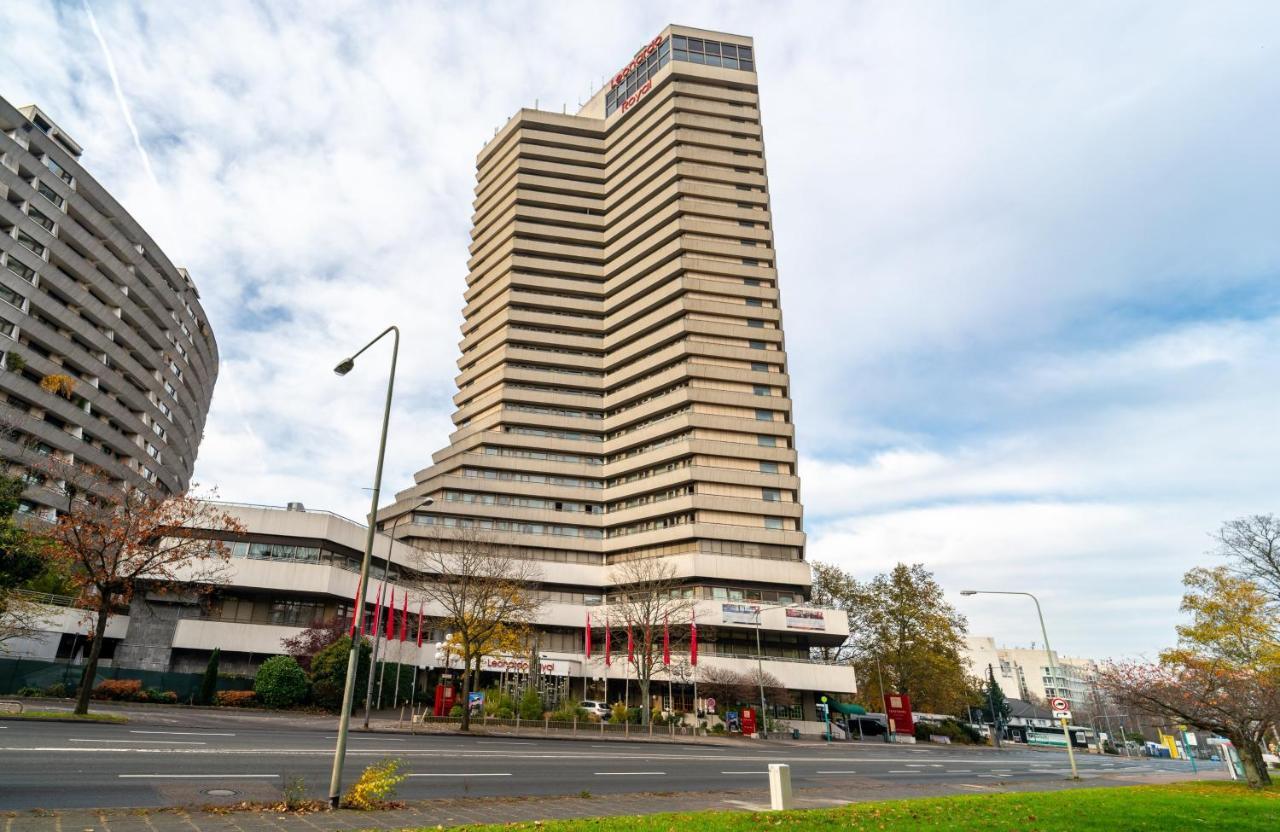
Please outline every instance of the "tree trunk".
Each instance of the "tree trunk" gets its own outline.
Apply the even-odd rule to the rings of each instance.
[[[84,715],[88,713],[89,703],[98,663],[103,643],[105,639],[105,631],[110,614],[109,602],[104,596],[104,602],[102,607],[98,612],[90,653],[83,672],[78,692],[74,715]]]
[[[643,726],[649,724],[651,717],[651,709],[649,692],[651,681],[647,674],[644,678],[640,679],[641,697],[641,719],[640,724]]]
[[[471,671],[471,659],[469,655],[463,658],[461,701],[462,715],[460,727],[461,731],[469,731],[471,721],[470,716],[469,695],[471,691],[472,682]]]
[[[1271,785],[1271,778],[1267,771],[1266,764],[1262,757],[1262,747],[1258,742],[1246,737],[1241,737],[1237,747],[1245,772],[1246,779],[1250,788],[1261,788]],[[1236,743],[1235,737],[1231,740]]]

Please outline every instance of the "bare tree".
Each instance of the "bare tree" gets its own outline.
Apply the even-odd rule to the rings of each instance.
[[[714,665],[698,669],[699,693],[704,697],[717,700],[717,704],[728,706],[738,703],[751,701],[754,695],[753,681],[734,670]]]
[[[64,466],[56,471],[66,502],[47,534],[56,555],[68,562],[70,576],[79,589],[79,605],[93,615],[90,650],[79,689],[75,713],[86,714],[111,611],[126,606],[141,586],[163,592],[180,586],[186,592],[204,592],[226,579],[230,549],[216,537],[244,532],[241,523],[215,505],[187,494],[158,497],[127,484],[123,485],[94,470]]]
[[[1215,535],[1219,545],[1218,553],[1227,557],[1233,561],[1232,568],[1237,574],[1252,581],[1265,591],[1273,603],[1280,604],[1280,518],[1272,514],[1260,514],[1235,519],[1224,523]]]
[[[631,633],[633,662],[644,706],[641,710],[642,725],[650,721],[650,689],[653,676],[662,667],[665,638],[674,646],[679,636],[685,634],[694,606],[693,592],[675,573],[674,566],[668,561],[656,557],[626,561],[613,567],[609,579],[616,589],[610,598],[611,627],[621,623]]]
[[[450,642],[463,665],[461,730],[470,730],[469,696],[472,690],[472,675],[479,672],[481,660],[493,646],[504,642],[512,631],[529,627],[541,605],[533,590],[541,576],[538,566],[532,561],[514,556],[481,530],[474,528],[449,528],[447,533],[435,528],[415,555],[415,567],[421,575],[417,585],[426,598],[443,609],[442,624],[453,633]]]

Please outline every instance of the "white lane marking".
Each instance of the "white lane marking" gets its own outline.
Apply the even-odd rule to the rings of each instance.
[[[128,779],[215,779],[220,780],[254,778],[276,778],[280,775],[272,774],[249,774],[223,773],[221,774],[119,774],[117,778]]]
[[[511,777],[511,772],[473,772],[462,774],[406,774],[406,777]]]
[[[125,743],[132,744],[165,745],[202,746],[207,744],[199,741],[175,741],[153,740],[133,740],[111,739],[84,739],[70,738],[68,742],[89,743]]]
[[[634,771],[630,772],[594,772],[594,776],[665,776],[666,772],[658,771]]]
[[[947,773],[971,773],[973,770],[966,770],[946,769]]]
[[[921,768],[925,767],[925,764],[907,764],[908,768]]]
[[[755,770],[748,771],[721,771],[721,775],[766,775],[770,772]]]
[[[908,769],[906,770],[890,770],[886,773],[908,773],[915,774],[920,773],[914,770]]]
[[[819,770],[815,773],[820,774],[855,774],[858,772],[851,770]]]
[[[483,740],[478,740],[477,744],[493,744],[516,745],[533,745],[533,742],[525,741],[505,741]]]
[[[130,730],[129,733],[140,734],[174,735],[193,736],[237,736],[233,733],[197,732],[167,731],[148,730]]]

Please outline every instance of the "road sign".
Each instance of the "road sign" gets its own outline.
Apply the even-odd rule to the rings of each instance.
[[[1068,702],[1062,698],[1058,697],[1050,700],[1050,706],[1054,718],[1063,719],[1071,719],[1071,713]]]
[[[716,702],[715,698],[711,697],[705,697],[705,707],[707,711],[714,711],[716,708]]]

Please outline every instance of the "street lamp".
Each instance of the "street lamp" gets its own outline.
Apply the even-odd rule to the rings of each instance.
[[[423,500],[396,517],[393,521],[387,535],[389,539],[387,554],[384,564],[381,581],[385,586],[395,540],[395,531],[399,523],[406,517],[410,517],[419,509],[434,504],[434,498],[428,496]],[[371,705],[374,684],[373,679],[373,669],[377,666],[380,639],[374,638],[371,655],[370,671],[367,682],[366,701],[363,724],[364,729],[369,729]],[[380,678],[378,698],[380,707],[381,701],[382,689]]]
[[[398,354],[400,332],[397,326],[391,325],[358,351],[335,366],[334,371],[338,376],[344,376],[354,368],[356,358],[389,333],[393,334],[393,348],[378,451],[365,546],[363,554],[357,596],[363,601],[366,591],[375,533],[375,518],[377,513]],[[359,642],[352,639],[345,682],[329,791],[329,804],[336,809],[340,801],[342,768],[345,758],[350,718],[359,654]]]
[[[1036,596],[1029,592],[1009,591],[963,590],[960,594],[965,597],[980,594],[1020,595],[1031,598],[1035,604],[1042,632],[1051,680],[1055,685],[1058,674],[1048,638],[1041,607]],[[1061,721],[1072,773],[1072,780],[1079,780],[1067,719],[1063,717]]]
[[[795,608],[798,604],[787,605],[757,606],[755,615],[756,629],[758,680],[761,708],[759,728],[762,738],[768,739],[765,695],[763,681],[761,635],[762,624],[761,613],[766,610]]]

